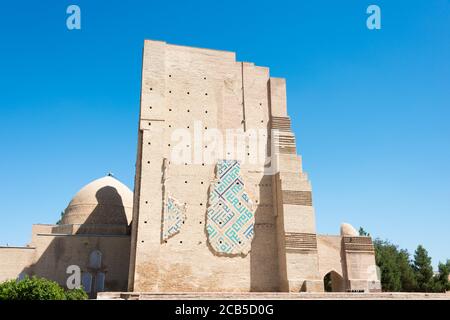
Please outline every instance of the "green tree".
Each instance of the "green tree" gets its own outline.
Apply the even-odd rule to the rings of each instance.
[[[423,246],[419,245],[415,253],[413,262],[408,251],[404,249],[400,249],[395,245],[385,240],[377,239],[373,241],[375,250],[376,263],[381,272],[381,282],[383,291],[394,292],[398,291],[407,292],[412,292],[416,291],[423,292],[441,292],[450,291],[450,283],[448,279],[450,272],[450,259],[445,264],[440,262],[438,275],[434,275],[431,260],[426,250]],[[360,227],[359,232],[360,236],[371,236],[364,228]]]
[[[369,238],[370,234],[371,233],[368,233],[363,227],[360,227],[358,233],[359,231],[359,235],[362,236],[368,236]]]
[[[393,292],[397,292],[402,290],[401,270],[398,264],[398,251],[397,246],[392,244],[387,241],[383,241],[377,238],[374,242],[375,251],[376,265],[380,268],[381,274],[381,282],[383,291]]]
[[[60,219],[55,223],[58,225],[60,225],[62,221],[63,217],[65,213],[65,211],[61,211],[60,215]]]
[[[416,291],[417,286],[417,282],[414,271],[412,267],[410,259],[410,255],[407,250],[403,249],[398,252],[397,261],[399,268],[401,276],[401,291],[406,292],[411,292]]]
[[[395,292],[409,292],[416,291],[417,285],[416,277],[410,261],[410,256],[407,250],[399,250],[398,246],[393,244],[388,241],[383,241],[377,238],[374,242],[376,262],[381,271],[381,283],[384,291]]]
[[[438,268],[438,276],[437,274],[434,278],[433,292],[445,292],[449,290],[450,290],[450,284],[448,278],[449,278],[450,270],[450,259],[449,261],[448,259],[446,264],[442,263],[439,263]]]
[[[82,300],[87,299],[87,294],[81,289],[66,291],[56,282],[42,278],[32,277],[33,278],[27,277],[19,281],[11,280],[0,283],[0,301],[3,300]]]
[[[431,262],[431,258],[429,257],[426,249],[420,244],[416,249],[414,257],[413,268],[415,272],[417,283],[417,290],[421,292],[432,292],[434,287],[433,274],[433,270]]]
[[[88,299],[88,296],[86,292],[81,288],[77,289],[75,289],[69,290],[65,292],[66,300],[84,300]]]

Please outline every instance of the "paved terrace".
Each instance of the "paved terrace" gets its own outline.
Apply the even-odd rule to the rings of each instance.
[[[177,293],[165,293],[111,292],[103,292],[98,294],[97,300],[450,300],[450,292],[445,293],[342,293],[275,293],[271,292],[263,293]]]

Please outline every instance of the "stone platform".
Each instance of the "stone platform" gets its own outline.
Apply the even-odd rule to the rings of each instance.
[[[274,292],[252,293],[216,293],[212,292],[198,293],[168,293],[124,292],[103,292],[98,294],[97,300],[450,300],[450,293],[388,293],[346,293],[342,292],[330,293],[278,293]]]

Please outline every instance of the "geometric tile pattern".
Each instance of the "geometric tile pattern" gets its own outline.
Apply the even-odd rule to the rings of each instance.
[[[245,255],[250,251],[254,233],[254,206],[244,187],[244,182],[240,174],[241,168],[240,163],[235,160],[221,160],[217,163],[216,170],[216,180],[210,189],[207,216],[206,229],[208,236],[208,242],[215,251],[220,254],[236,255],[241,254]]]
[[[179,232],[183,224],[186,219],[186,215],[185,213],[186,209],[184,205],[180,205],[176,200],[169,196],[167,200],[167,204],[164,209],[163,221],[162,236],[162,240],[165,241]]]

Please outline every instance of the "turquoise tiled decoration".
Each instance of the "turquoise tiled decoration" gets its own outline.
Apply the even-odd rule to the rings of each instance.
[[[245,191],[244,182],[240,174],[241,168],[240,163],[235,160],[220,160],[216,166],[217,179],[213,186],[211,186],[209,197],[209,205],[207,211],[207,222],[206,227],[209,243],[214,250],[219,253],[232,255],[243,254],[247,254],[250,250],[254,232],[254,211],[253,204],[249,196]]]
[[[166,240],[179,232],[186,218],[185,211],[185,207],[177,203],[176,200],[171,197],[168,197],[164,210],[163,221],[162,240]]]

